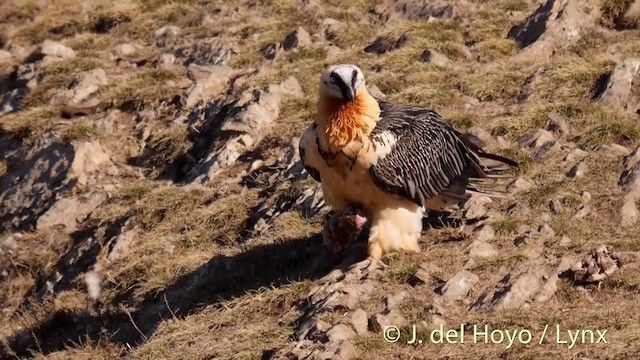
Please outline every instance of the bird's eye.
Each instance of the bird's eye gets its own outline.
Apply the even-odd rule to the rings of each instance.
[[[336,79],[335,76],[331,76],[330,79],[331,83],[336,83]]]

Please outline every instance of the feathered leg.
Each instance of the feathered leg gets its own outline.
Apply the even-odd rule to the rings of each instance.
[[[370,234],[368,241],[368,255],[374,259],[379,259],[385,254],[394,251],[402,250],[420,252],[421,250],[418,244],[422,229],[422,221],[423,213],[421,209],[414,205],[405,207],[386,208],[382,210],[375,212],[372,218]]]

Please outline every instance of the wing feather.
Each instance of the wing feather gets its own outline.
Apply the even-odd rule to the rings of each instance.
[[[304,168],[311,177],[318,182],[321,182],[321,179],[319,171],[308,163],[307,158],[308,151],[312,151],[310,147],[314,145],[315,143],[316,132],[317,124],[314,123],[306,129],[299,143],[299,151],[300,159],[302,163]]]
[[[435,111],[402,105],[397,105],[379,101],[381,109],[381,118],[370,136],[375,148],[382,148],[384,139],[392,136],[395,140],[389,150],[381,154],[369,171],[377,186],[389,193],[395,194],[412,201],[421,206],[425,206],[428,199],[443,194],[462,199],[466,193],[479,190],[469,186],[469,179],[493,177],[495,173],[508,169],[503,165],[518,166],[515,162],[497,155],[485,153],[472,143],[468,141],[439,115]],[[494,160],[500,164],[494,168],[488,167],[483,163],[482,158]]]

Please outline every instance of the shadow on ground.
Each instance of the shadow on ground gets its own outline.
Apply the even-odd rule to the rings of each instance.
[[[335,267],[327,247],[322,244],[321,236],[317,235],[308,239],[300,239],[281,243],[258,246],[233,257],[216,256],[191,273],[181,278],[164,291],[153,297],[149,297],[137,306],[138,310],[129,314],[118,310],[107,312],[93,311],[73,312],[61,311],[54,314],[36,328],[26,329],[19,333],[9,340],[8,349],[0,352],[0,358],[9,358],[11,354],[23,358],[32,356],[30,351],[37,351],[45,355],[61,350],[79,343],[87,343],[87,338],[92,339],[94,344],[103,339],[135,348],[152,336],[161,322],[172,317],[182,318],[205,306],[214,305],[263,287],[280,286],[294,281],[318,279],[328,273]],[[119,299],[120,303],[126,299]]]
[[[336,268],[345,269],[366,257],[366,240],[351,246],[344,258],[336,259],[328,247],[323,244],[321,234],[312,237],[253,247],[233,257],[216,256],[189,274],[182,277],[171,286],[153,297],[149,297],[136,306],[136,311],[127,313],[115,306],[112,310],[89,309],[81,312],[60,311],[50,316],[36,328],[25,329],[8,340],[8,349],[0,349],[0,358],[30,358],[32,350],[45,355],[82,343],[86,344],[90,338],[95,345],[104,340],[132,348],[136,348],[152,337],[163,320],[171,318],[183,318],[204,307],[220,305],[225,301],[241,296],[250,291],[266,287],[278,287],[294,281],[313,280],[319,279]],[[77,243],[60,259],[60,266],[80,248],[85,248],[84,254],[88,256],[99,252],[89,250],[97,245]],[[424,220],[431,229],[453,224],[454,220],[439,215]],[[130,302],[126,294],[114,301],[115,305]],[[83,270],[87,271],[87,266],[82,269],[71,269],[74,276]],[[62,282],[61,286],[67,288],[71,280]],[[92,263],[84,256],[83,265]],[[359,239],[367,239],[365,231]]]

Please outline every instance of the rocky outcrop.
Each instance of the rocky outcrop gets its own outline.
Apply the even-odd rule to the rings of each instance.
[[[636,149],[624,158],[624,170],[620,176],[618,184],[622,187],[625,192],[623,199],[623,204],[619,211],[620,211],[621,221],[622,225],[629,226],[636,224],[640,218],[640,211],[637,204],[640,202],[640,147],[636,147]]]
[[[531,59],[546,59],[557,47],[565,47],[569,44],[574,44],[580,39],[582,32],[593,27],[597,18],[597,11],[588,11],[589,7],[586,0],[567,1],[547,0],[544,4],[540,5],[525,21],[511,28],[507,36],[515,41],[522,50],[517,57]]]

